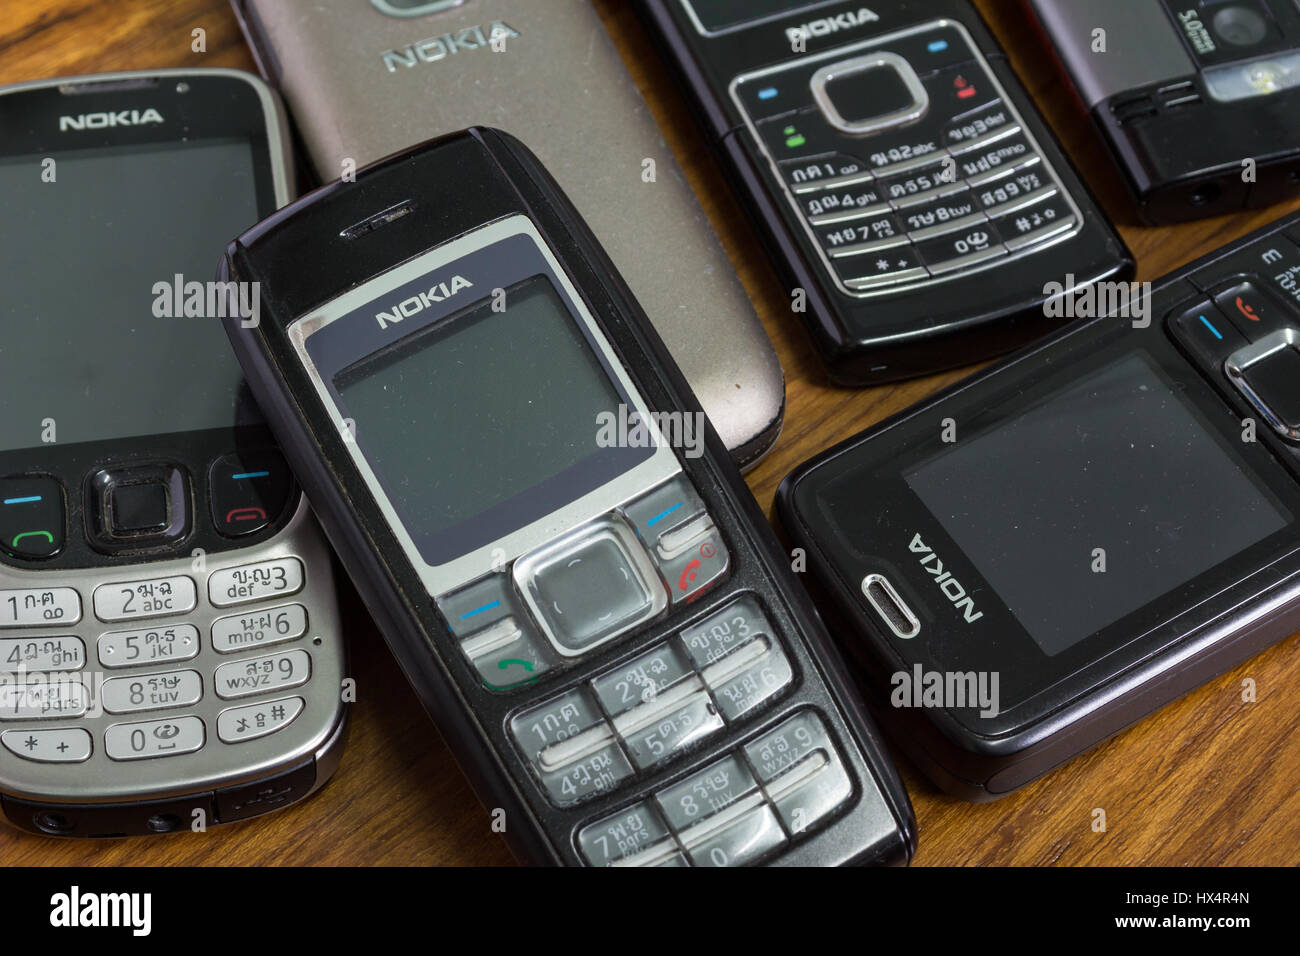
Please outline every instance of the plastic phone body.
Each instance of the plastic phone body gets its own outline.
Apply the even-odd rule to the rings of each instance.
[[[256,330],[226,323],[241,362],[341,558],[411,682],[487,806],[506,811],[506,840],[531,863],[609,865],[906,862],[915,844],[911,810],[872,728],[843,683],[842,664],[733,462],[630,293],[556,183],[520,142],[494,130],[473,129],[414,148],[359,172],[356,183],[327,186],[244,235],[229,250],[224,276],[262,283],[264,310]]]
[[[1300,233],[1294,216],[1186,267],[1154,285],[1150,322],[1112,316],[1085,321],[800,466],[783,484],[777,500],[782,521],[808,558],[837,615],[842,646],[855,655],[874,697],[919,765],[944,787],[969,800],[992,800],[1024,785],[1300,628]],[[925,697],[936,678],[949,697]]]
[[[806,291],[805,309],[796,310],[832,377],[843,385],[870,385],[936,372],[1002,354],[1060,326],[1043,316],[1051,288],[1077,289],[1097,280],[1128,280],[1133,270],[1132,258],[1075,172],[974,7],[963,0],[894,0],[884,3],[717,0],[638,0],[638,7],[671,61],[717,155],[788,285]]]
[[[325,783],[339,762],[345,718],[339,694],[346,663],[328,548],[247,388],[211,309],[208,283],[225,241],[290,199],[291,184],[282,113],[271,91],[255,76],[232,70],[164,70],[54,80],[0,89],[0,112],[5,130],[0,209],[8,276],[2,313],[7,339],[0,360],[7,402],[0,447],[0,806],[11,824],[42,835],[85,837],[163,833],[244,819],[300,800]]]

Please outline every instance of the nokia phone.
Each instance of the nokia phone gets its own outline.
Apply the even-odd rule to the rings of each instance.
[[[477,127],[411,149],[315,192],[244,235],[229,247],[222,278],[260,283],[264,308],[257,328],[226,324],[249,381],[344,564],[407,675],[487,807],[503,812],[505,837],[522,861],[544,864],[654,866],[907,862],[915,842],[911,810],[868,719],[846,690],[841,662],[732,460],[641,309],[559,186],[518,139]]]
[[[1148,319],[1111,315],[1085,321],[814,459],[785,480],[778,496],[780,517],[808,560],[840,621],[843,649],[853,651],[881,712],[897,725],[899,741],[938,783],[967,799],[988,800],[1007,794],[1300,629],[1300,218],[1293,217],[1209,256],[1155,284]]]
[[[1290,0],[1098,0],[1031,0],[1031,6],[1079,97],[1120,170],[1142,220],[1150,225],[1175,223],[1271,205],[1300,195],[1300,128],[1294,119],[1300,110],[1300,5]]]
[[[307,0],[234,0],[235,8],[263,72],[281,90],[322,183],[339,178],[346,162],[355,168],[435,136],[486,122],[509,130],[536,152],[570,195],[641,301],[722,437],[743,468],[756,463],[778,438],[784,410],[784,380],[780,365],[731,264],[589,0],[458,0],[386,2],[341,0],[325,5]]]
[[[0,88],[0,124],[6,131],[0,163],[0,217],[6,276],[0,310],[5,330],[0,362],[6,409],[0,420],[0,809],[12,825],[42,835],[81,837],[164,833],[241,820],[300,800],[327,782],[340,757],[345,717],[340,699],[345,659],[328,547],[246,385],[213,308],[225,300],[210,280],[225,243],[292,197],[280,106],[264,83],[246,72],[211,70],[166,70],[59,79]]]
[[[1003,353],[1060,326],[1043,314],[1054,287],[1067,295],[1098,280],[1127,280],[1133,271],[1131,256],[1076,173],[974,8],[964,0],[899,0],[870,4],[800,0],[636,0],[703,122],[706,135],[787,283],[807,293],[800,317],[834,381],[847,385],[872,385],[945,370]]]

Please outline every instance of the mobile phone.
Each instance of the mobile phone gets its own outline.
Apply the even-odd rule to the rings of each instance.
[[[837,633],[862,664],[859,671],[920,766],[945,788],[970,800],[994,799],[1020,787],[1300,628],[1300,218],[1292,217],[1192,264],[1153,286],[1153,322],[1108,316],[1085,321],[816,458],[785,479],[779,494],[779,513],[844,625]]]
[[[0,430],[0,807],[10,824],[38,834],[79,837],[163,833],[240,820],[298,801],[328,781],[340,758],[345,716],[339,697],[346,663],[326,543],[253,401],[210,303],[222,297],[209,280],[226,241],[290,199],[291,185],[281,111],[270,90],[254,76],[229,69],[184,69],[54,79],[0,89],[0,219],[6,275],[0,317],[7,332],[0,357],[5,403]]]
[[[306,197],[230,245],[222,276],[261,283],[264,310],[257,329],[226,325],[249,380],[344,563],[400,663],[487,807],[504,813],[504,835],[520,858],[531,863],[705,866],[774,861],[793,863],[906,862],[915,841],[910,806],[868,720],[847,695],[834,649],[731,459],[647,319],[571,203],[524,145],[499,131],[478,128],[420,145]]]
[[[1127,280],[1134,270],[1131,257],[1065,156],[974,8],[964,0],[895,0],[870,4],[816,0],[639,0],[638,5],[694,103],[708,139],[787,283],[806,292],[806,308],[797,312],[834,381],[848,385],[871,385],[940,371],[998,355],[1061,326],[1043,313],[1054,288],[1070,293],[1097,280]]]
[[[234,6],[263,71],[281,90],[322,181],[338,179],[346,159],[361,166],[432,137],[486,122],[508,129],[536,152],[570,195],[632,287],[736,460],[744,467],[754,465],[777,441],[784,412],[784,379],[781,367],[731,264],[589,0],[444,0],[440,2],[351,0],[331,4],[328,13],[312,0],[234,0]]]
[[[1150,224],[1176,223],[1269,205],[1300,194],[1300,132],[1294,119],[1300,108],[1300,7],[1291,0],[1092,0],[1083,4],[1066,0],[1032,0],[1032,9],[1120,171],[1142,220]]]

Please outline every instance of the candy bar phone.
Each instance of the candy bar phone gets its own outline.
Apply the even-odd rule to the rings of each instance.
[[[752,466],[774,444],[784,411],[784,380],[780,365],[731,264],[589,0],[341,0],[233,0],[243,28],[265,74],[281,90],[322,181],[338,179],[348,161],[355,168],[435,136],[485,122],[507,129],[535,151],[574,201],[638,297],[738,464]]]
[[[244,235],[228,249],[224,277],[261,283],[263,308],[258,328],[226,325],[249,380],[349,572],[408,677],[487,806],[505,811],[505,835],[520,858],[533,863],[705,866],[774,861],[796,863],[905,862],[915,839],[908,803],[868,721],[847,696],[837,656],[743,481],[636,302],[554,181],[519,142],[495,130],[473,129],[411,149],[312,194]]]
[[[345,662],[329,555],[323,537],[257,409],[212,308],[226,300],[211,288],[212,266],[231,237],[287,201],[291,188],[281,112],[270,90],[254,76],[231,70],[166,70],[46,81],[0,89],[0,124],[6,131],[0,163],[0,239],[6,270],[0,374],[5,396],[0,445],[0,805],[11,824],[39,834],[81,837],[161,833],[244,819],[293,802],[320,787],[338,765],[345,719],[339,693]]]
[[[1131,257],[1076,174],[974,8],[963,0],[895,0],[871,4],[793,0],[637,0],[702,118],[704,129],[788,284],[807,293],[800,316],[834,379],[842,384],[867,385],[940,371],[997,355],[1054,329],[1042,308],[1056,287],[1070,290],[1103,279],[1127,279],[1133,271]]]
[[[1300,110],[1300,6],[1292,0],[1095,0],[1032,0],[1032,8],[1123,176],[1143,220],[1152,224],[1175,223],[1273,204],[1300,195],[1300,128],[1294,119]]]
[[[811,461],[785,480],[779,495],[780,515],[836,606],[845,650],[853,650],[873,691],[922,768],[951,791],[970,799],[992,799],[1013,791],[1300,628],[1300,220],[1292,216],[1155,284],[1150,320],[1110,316],[1086,321]]]

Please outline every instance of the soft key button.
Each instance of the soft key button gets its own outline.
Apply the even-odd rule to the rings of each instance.
[[[221,618],[213,622],[211,631],[213,647],[218,653],[228,653],[295,640],[305,634],[308,620],[306,608],[298,604],[292,604]]]
[[[824,818],[848,800],[852,792],[852,784],[820,718],[806,711],[785,721],[773,730],[745,747],[746,755],[757,771],[785,824],[796,833]]]
[[[483,683],[494,690],[506,690],[528,684],[552,668],[557,660],[515,593],[509,575],[497,573],[458,591],[439,598],[438,605],[453,633],[459,639],[462,651],[475,667]]]
[[[212,572],[208,580],[209,599],[214,606],[223,607],[297,593],[303,586],[303,568],[299,559],[290,557],[241,566]]]
[[[198,655],[201,643],[198,628],[188,623],[133,630],[115,631],[103,634],[97,642],[98,654],[101,665],[107,668],[120,668],[190,660]]]
[[[64,625],[76,624],[81,618],[81,603],[79,593],[71,587],[0,590],[0,628]]]
[[[667,582],[675,604],[695,599],[705,590],[726,575],[729,569],[729,553],[710,517],[703,515],[660,536],[656,551],[660,570]]]
[[[603,718],[589,693],[583,689],[575,689],[521,713],[511,720],[511,730],[515,740],[537,773],[550,798],[560,806],[569,805],[596,794],[608,791],[634,772],[617,742],[613,730]]]
[[[86,662],[86,651],[84,643],[74,636],[0,639],[0,670],[15,671],[69,671],[82,669]]]
[[[95,589],[93,600],[95,614],[100,620],[108,622],[186,613],[196,607],[197,593],[194,581],[185,576],[168,577],[103,585]]]
[[[688,866],[671,834],[660,818],[658,810],[650,802],[644,802],[583,827],[578,834],[579,847],[586,861],[594,866]]]
[[[198,672],[189,670],[159,674],[114,678],[104,682],[100,692],[104,710],[110,713],[125,713],[160,709],[197,703],[202,698],[202,681]]]
[[[294,650],[272,656],[236,661],[219,666],[214,673],[214,686],[219,697],[226,699],[233,699],[301,685],[309,679],[311,668],[310,656],[304,650]]]

